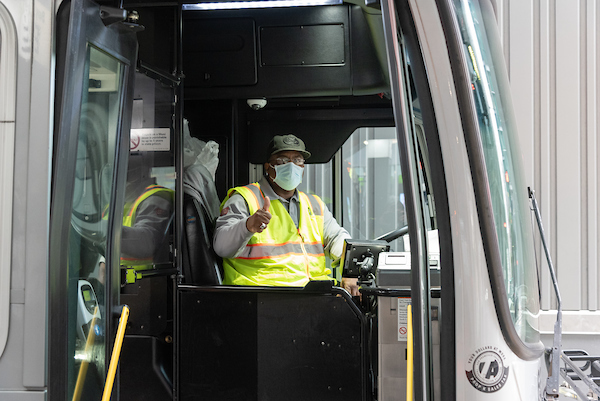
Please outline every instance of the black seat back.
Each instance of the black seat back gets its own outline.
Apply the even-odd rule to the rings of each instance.
[[[212,243],[215,222],[204,203],[201,199],[196,199],[192,196],[186,193],[184,197],[185,234],[182,242],[183,248],[183,267],[184,281],[186,284],[207,285],[218,285],[222,283],[223,271],[221,258],[214,251]]]

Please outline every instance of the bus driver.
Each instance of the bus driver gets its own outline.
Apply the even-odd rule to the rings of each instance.
[[[336,222],[331,213],[319,197],[296,190],[303,177],[305,160],[311,155],[305,148],[304,142],[292,134],[275,136],[268,145],[267,161],[264,165],[265,175],[260,182],[230,189],[227,196],[221,205],[221,213],[217,219],[213,245],[217,254],[223,258],[224,278],[223,284],[233,285],[284,286],[305,286],[309,280],[331,280],[330,271],[326,265],[325,254],[331,258],[334,265],[339,262],[345,239],[350,237],[349,233]],[[342,286],[355,296],[359,295],[356,279],[342,278]]]

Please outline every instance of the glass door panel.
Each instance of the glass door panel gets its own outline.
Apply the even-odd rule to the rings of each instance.
[[[121,93],[121,84],[123,67],[119,61],[90,45],[88,53],[86,76],[83,81],[88,84],[84,91],[77,147],[77,155],[69,240],[69,257],[70,305],[76,305],[76,315],[70,314],[68,324],[74,350],[69,368],[69,392],[73,401],[100,399],[106,376],[106,325],[108,306],[105,298],[107,237],[113,172],[115,168],[115,160]]]
[[[133,67],[137,52],[136,26],[114,20],[104,21],[99,5],[89,0],[71,0],[62,3],[57,14],[56,85],[54,142],[50,231],[49,290],[50,303],[48,316],[49,336],[48,363],[48,399],[83,400],[100,400],[107,380],[108,364],[116,332],[117,319],[112,313],[119,300],[119,260],[124,191],[126,174],[125,169],[131,119]]]

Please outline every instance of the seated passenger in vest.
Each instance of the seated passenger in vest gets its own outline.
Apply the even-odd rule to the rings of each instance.
[[[301,183],[304,172],[304,163],[311,155],[305,148],[304,142],[295,135],[274,136],[268,147],[268,159],[264,165],[265,175],[260,182],[230,189],[227,196],[221,205],[221,212],[217,220],[213,243],[216,253],[223,258],[224,276],[223,284],[231,285],[286,286],[304,286],[311,280],[331,280],[325,257],[329,256],[334,264],[339,262],[345,239],[350,237],[349,233],[337,223],[319,196],[306,194],[295,189]],[[342,279],[342,286],[353,295],[359,295],[356,279]]]
[[[154,178],[150,176],[151,166],[143,156],[136,154],[130,155],[123,220],[121,247],[121,265],[134,267],[138,269],[145,269],[157,264],[163,264],[169,262],[168,247],[164,240],[173,212],[174,192],[170,189],[157,185]]]

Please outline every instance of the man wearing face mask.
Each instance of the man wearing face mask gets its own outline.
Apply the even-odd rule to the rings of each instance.
[[[330,280],[330,271],[326,266],[325,255],[329,256],[335,265],[343,251],[344,239],[350,238],[349,233],[338,224],[326,206],[318,196],[306,194],[295,189],[301,183],[304,172],[304,163],[311,155],[305,148],[304,141],[291,134],[274,137],[269,144],[267,153],[268,159],[264,165],[265,175],[260,182],[230,189],[221,206],[220,216],[217,220],[213,245],[217,254],[223,258],[224,277],[223,284],[233,285],[286,286],[304,286],[311,280]],[[343,279],[341,285],[353,295],[359,295],[356,279]]]

